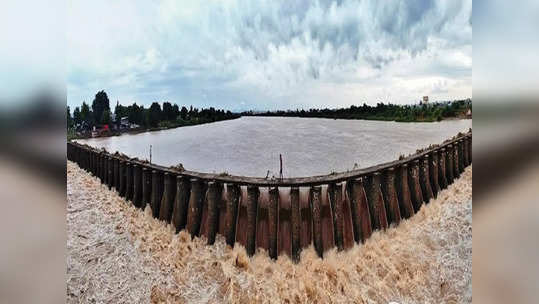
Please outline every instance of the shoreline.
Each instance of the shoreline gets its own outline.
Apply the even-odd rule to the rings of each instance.
[[[68,140],[90,139],[95,138],[104,138],[108,137],[121,136],[125,134],[133,135],[142,133],[151,132],[155,132],[173,129],[192,126],[203,125],[208,124],[225,121],[234,120],[242,117],[238,117],[227,119],[213,121],[193,124],[189,124],[181,125],[166,127],[161,127],[142,129],[136,129],[123,132],[111,132],[109,135],[93,137],[91,136],[77,136],[69,137],[68,135]]]
[[[68,251],[67,296],[70,303],[83,299],[104,302],[127,300],[134,302],[262,302],[266,301],[315,302],[363,301],[384,302],[471,302],[471,284],[472,166],[468,167],[455,182],[419,211],[415,216],[384,232],[375,232],[366,243],[342,252],[328,250],[323,260],[318,258],[312,246],[303,250],[300,262],[294,265],[287,256],[280,256],[277,261],[271,261],[265,252],[259,252],[249,259],[242,246],[228,247],[220,235],[213,246],[206,246],[203,238],[191,239],[187,233],[174,234],[171,226],[152,218],[149,206],[143,211],[134,207],[73,163],[67,161],[67,205]]]

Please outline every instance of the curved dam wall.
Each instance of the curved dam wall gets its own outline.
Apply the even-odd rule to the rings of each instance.
[[[194,236],[205,236],[209,245],[213,244],[217,233],[223,235],[231,247],[237,242],[244,246],[249,255],[253,255],[258,248],[264,248],[272,259],[283,253],[298,261],[302,249],[312,244],[320,257],[330,248],[346,249],[369,238],[374,230],[385,230],[391,224],[399,224],[402,219],[411,217],[425,204],[455,180],[472,161],[472,130],[442,143],[417,152],[416,154],[377,166],[329,175],[297,178],[270,179],[202,173],[160,166],[136,159],[131,159],[118,153],[113,154],[73,142],[67,142],[67,158],[95,176],[135,206],[142,209],[150,205],[153,216],[174,226],[177,232],[184,229]]]

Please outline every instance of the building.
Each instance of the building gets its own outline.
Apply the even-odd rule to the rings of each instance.
[[[429,98],[428,96],[424,96],[423,96],[421,101],[420,99],[420,104],[428,104]]]

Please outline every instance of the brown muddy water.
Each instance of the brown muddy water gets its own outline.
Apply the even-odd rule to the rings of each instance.
[[[207,124],[139,134],[125,134],[121,136],[83,140],[78,141],[97,147],[103,147],[112,152],[119,151],[133,157],[149,159],[150,144],[152,148],[152,163],[168,166],[181,164],[188,170],[239,175],[265,177],[270,170],[269,176],[278,176],[279,168],[279,154],[283,155],[283,177],[293,177],[319,175],[365,167],[396,159],[402,154],[410,154],[421,148],[438,143],[472,127],[472,120],[450,120],[432,123],[403,123],[379,121],[323,119],[315,118],[265,117],[243,117],[238,119]]]
[[[241,245],[227,246],[223,237],[219,234],[214,245],[207,245],[204,238],[192,239],[184,230],[177,235],[171,225],[153,218],[149,206],[143,211],[138,209],[72,162],[67,162],[67,303],[391,303],[472,303],[472,166],[468,167],[457,180],[410,219],[402,221],[399,226],[392,226],[384,232],[376,231],[365,243],[341,252],[332,249],[324,254],[324,259],[318,258],[312,245],[302,251],[300,263],[295,264],[284,254],[274,261],[261,249],[250,259]]]

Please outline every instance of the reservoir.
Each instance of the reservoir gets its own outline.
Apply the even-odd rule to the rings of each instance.
[[[366,167],[397,159],[401,155],[407,155],[433,144],[438,144],[460,132],[465,132],[472,127],[472,120],[448,120],[431,123],[404,123],[381,121],[355,120],[341,120],[314,118],[272,117],[242,117],[238,119],[152,132],[82,140],[77,141],[96,147],[103,148],[110,152],[118,151],[132,157],[143,159],[149,159],[151,144],[152,148],[152,163],[167,166],[182,164],[185,169],[202,172],[262,177],[279,175],[279,154],[283,159],[283,177],[296,177],[320,175]]]

